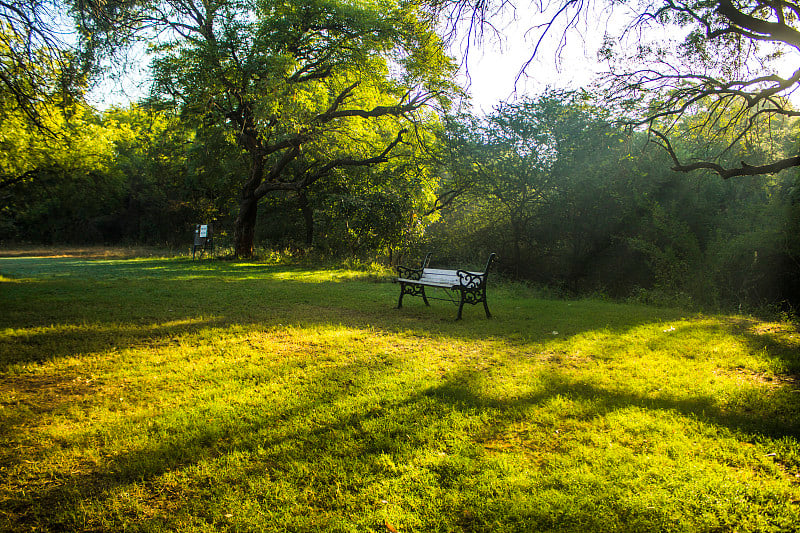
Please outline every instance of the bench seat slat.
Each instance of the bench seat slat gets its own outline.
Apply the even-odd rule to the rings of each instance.
[[[452,288],[459,285],[458,281],[452,282],[426,279],[414,280],[407,279],[401,278],[397,278],[397,282],[405,283],[435,287]]]
[[[459,278],[457,276],[431,275],[423,274],[420,279],[422,280],[435,281],[443,282],[452,281],[458,283]]]

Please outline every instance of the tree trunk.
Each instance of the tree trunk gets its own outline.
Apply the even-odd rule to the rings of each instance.
[[[519,221],[512,219],[511,223],[512,227],[513,249],[513,255],[515,279],[520,279],[522,258],[521,257],[522,253],[521,251],[522,229]]]
[[[240,258],[252,258],[253,254],[255,228],[257,216],[258,200],[252,193],[248,195],[244,195],[240,203],[239,213],[235,222],[234,241],[235,239],[235,257]]]
[[[236,258],[253,258],[255,229],[257,218],[258,202],[263,195],[256,195],[257,188],[263,182],[265,163],[263,154],[258,150],[254,149],[250,151],[251,161],[251,170],[250,177],[244,185],[240,197],[240,206],[234,229],[234,253]]]

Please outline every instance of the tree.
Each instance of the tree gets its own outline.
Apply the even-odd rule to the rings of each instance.
[[[84,106],[74,104],[69,110],[68,115],[56,109],[48,109],[41,116],[42,124],[52,135],[32,124],[24,113],[13,106],[4,109],[0,103],[0,148],[0,184],[7,183],[8,187],[0,187],[0,238],[28,238],[42,242],[56,240],[85,241],[101,239],[100,221],[115,211],[115,198],[121,197],[123,186],[121,177],[114,169],[115,157],[114,148],[117,132],[103,126],[94,112]],[[93,218],[95,222],[83,224]]]
[[[577,28],[606,7],[611,14],[605,41],[599,56],[609,64],[603,80],[608,104],[614,105],[620,114],[627,114],[629,125],[647,125],[654,141],[662,146],[671,157],[674,170],[684,172],[707,169],[724,178],[739,176],[769,174],[800,165],[799,151],[756,161],[720,162],[719,158],[730,152],[732,145],[774,121],[794,118],[798,115],[787,96],[800,86],[800,70],[794,65],[782,66],[778,60],[800,50],[800,3],[793,0],[634,0],[596,4],[587,0],[558,0],[553,4],[537,0],[534,4],[543,19],[530,22],[539,35],[532,54],[537,54],[542,41],[553,34],[562,47],[570,30]],[[507,0],[471,3],[464,0],[432,0],[433,6],[448,17],[452,26],[468,22],[470,39],[503,8],[512,6]],[[716,153],[684,158],[671,146],[683,117],[700,109],[709,110],[708,119],[695,125],[694,133],[730,141]]]
[[[7,106],[11,105],[31,123],[42,129],[48,128],[43,115],[60,106],[68,108],[73,104],[82,101],[86,89],[93,75],[97,74],[102,58],[113,51],[131,35],[127,30],[137,26],[139,0],[0,0],[0,92]]]
[[[620,181],[626,171],[620,163],[627,153],[620,147],[626,136],[609,124],[604,112],[589,102],[585,95],[556,92],[534,99],[525,99],[512,104],[504,104],[482,119],[467,116],[451,124],[447,141],[450,152],[446,159],[448,180],[443,184],[444,194],[440,203],[447,209],[457,207],[465,218],[462,238],[474,232],[482,235],[480,248],[490,245],[500,252],[506,265],[518,277],[549,277],[552,273],[570,281],[585,275],[586,265],[608,242],[624,212],[617,208],[610,181]]]
[[[218,1],[172,0],[162,3],[149,22],[171,31],[175,38],[162,47],[154,63],[156,78],[155,93],[180,105],[186,118],[225,125],[249,166],[248,174],[241,179],[234,239],[236,256],[251,256],[259,201],[271,192],[299,193],[340,169],[366,167],[388,162],[428,104],[450,93],[453,68],[430,24],[412,3],[387,1],[353,3],[321,0],[307,2],[262,0]]]
[[[124,175],[125,187],[123,201],[114,214],[119,230],[117,238],[142,243],[185,243],[187,235],[198,221],[209,222],[225,219],[230,209],[229,193],[233,180],[231,174],[242,170],[219,128],[195,128],[179,119],[174,110],[154,110],[138,104],[122,109],[111,108],[103,114],[103,127],[115,132],[115,171]]]

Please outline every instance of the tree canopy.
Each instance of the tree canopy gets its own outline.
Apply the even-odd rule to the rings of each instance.
[[[768,174],[800,165],[800,154],[796,153],[754,161],[720,162],[733,145],[776,121],[799,116],[787,97],[800,86],[800,70],[797,66],[797,53],[800,49],[800,4],[794,1],[732,0],[630,0],[604,3],[585,0],[558,0],[554,3],[538,1],[533,2],[540,17],[529,22],[538,39],[530,54],[537,54],[543,41],[550,37],[563,46],[567,34],[603,12],[607,18],[605,42],[598,55],[608,66],[602,84],[607,105],[612,106],[631,125],[646,125],[653,135],[652,139],[665,148],[676,171],[710,170],[723,177]],[[504,8],[513,8],[508,0],[492,0],[475,4],[461,0],[433,0],[432,5],[447,18],[452,27],[464,26],[472,39]],[[708,120],[694,125],[695,134],[729,142],[719,144],[716,153],[682,154],[671,146],[683,118],[702,109],[707,111]]]
[[[258,200],[275,191],[298,193],[339,168],[369,166],[386,162],[411,129],[423,121],[423,106],[450,95],[453,67],[431,25],[413,3],[389,1],[352,3],[324,0],[307,2],[259,0],[235,2],[202,2],[190,0],[171,0],[153,13],[151,23],[171,32],[172,38],[161,47],[154,62],[157,97],[174,103],[195,120],[224,124],[249,163],[249,174],[241,180],[240,209],[236,225],[236,255],[251,255]]]
[[[69,106],[82,100],[87,87],[100,68],[102,60],[127,40],[138,25],[138,12],[140,0],[0,0],[0,83],[2,98],[21,112],[28,121],[40,128],[47,128],[41,116],[59,106]]]

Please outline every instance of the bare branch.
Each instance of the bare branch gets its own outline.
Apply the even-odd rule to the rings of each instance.
[[[732,177],[747,176],[754,176],[768,174],[773,174],[792,167],[800,166],[800,156],[795,156],[779,160],[769,164],[754,166],[750,165],[743,161],[740,162],[741,166],[736,168],[726,168],[721,165],[711,162],[681,163],[674,150],[668,138],[664,134],[651,128],[651,132],[659,138],[661,142],[657,143],[665,149],[674,163],[672,170],[686,173],[703,169],[710,170],[716,173],[724,179],[728,179]]]

